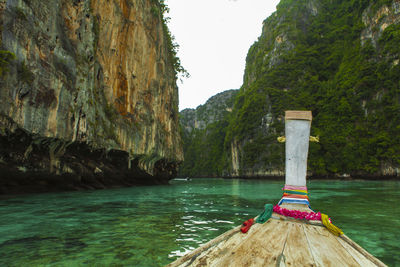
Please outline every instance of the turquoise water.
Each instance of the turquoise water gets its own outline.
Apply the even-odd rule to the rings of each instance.
[[[172,181],[170,186],[139,187],[92,191],[43,194],[19,196],[0,200],[0,266],[161,266],[169,263],[187,251],[191,250],[261,212],[265,203],[277,203],[281,196],[282,182],[250,180],[195,179],[191,181]],[[326,212],[340,228],[352,239],[390,266],[400,266],[400,182],[330,181],[310,181],[309,186],[311,206],[314,210]]]

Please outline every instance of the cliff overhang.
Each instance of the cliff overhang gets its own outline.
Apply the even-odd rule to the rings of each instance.
[[[142,185],[167,184],[169,180],[175,177],[179,163],[173,160],[169,160],[161,157],[145,155],[138,155],[134,156],[123,150],[96,148],[89,143],[76,141],[68,141],[56,138],[43,137],[37,134],[33,134],[21,128],[9,118],[1,115],[0,128],[0,194],[9,194],[90,189],[100,189],[125,186]],[[152,173],[145,171],[142,166],[151,167]]]

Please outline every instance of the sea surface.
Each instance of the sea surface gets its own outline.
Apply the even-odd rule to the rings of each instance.
[[[0,198],[0,266],[162,266],[171,262],[178,257],[262,212],[265,203],[276,204],[281,197],[283,182],[258,180],[194,179],[190,181],[172,181],[166,186],[149,186],[91,191],[38,194]],[[342,228],[347,235],[371,253],[390,266],[400,266],[400,182],[388,181],[379,182],[371,181],[312,181],[308,183],[311,205],[314,210],[326,213],[333,219],[334,224]]]

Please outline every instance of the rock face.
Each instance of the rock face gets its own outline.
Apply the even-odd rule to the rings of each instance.
[[[179,176],[184,177],[190,176],[199,177],[209,177],[220,176],[225,162],[222,154],[222,150],[229,119],[234,104],[234,100],[239,90],[227,90],[216,95],[207,100],[206,104],[198,106],[196,109],[186,109],[180,112],[180,120],[185,160],[179,170]]]
[[[384,5],[375,10],[370,6],[363,12],[362,17],[362,23],[366,26],[363,30],[361,34],[361,39],[362,45],[369,41],[376,47],[378,45],[379,39],[386,28],[391,25],[400,23],[400,1],[394,1],[389,5]]]
[[[190,109],[190,108],[180,111],[180,123],[181,125],[187,133],[191,133],[195,129],[202,130],[206,128],[209,124],[223,120],[232,110],[234,102],[234,98],[237,94],[239,90],[231,89],[222,92],[208,99],[206,103],[197,107],[196,109]]]
[[[169,36],[161,11],[162,7],[158,1],[125,0],[105,1],[76,0],[72,1],[0,0],[1,39],[2,49],[13,52],[17,58],[9,66],[10,72],[1,80],[0,107],[2,144],[0,169],[7,171],[7,175],[2,174],[0,187],[5,193],[13,186],[17,188],[19,183],[11,185],[7,182],[14,177],[26,177],[30,182],[25,181],[20,184],[37,186],[40,182],[35,179],[43,174],[50,179],[57,179],[68,187],[103,187],[109,185],[165,183],[176,174],[178,164],[184,159],[178,129],[178,96],[173,58]],[[49,181],[44,181],[44,191]]]

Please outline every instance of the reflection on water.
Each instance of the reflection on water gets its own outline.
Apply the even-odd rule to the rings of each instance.
[[[0,201],[0,266],[31,266],[40,265],[67,266],[90,265],[162,266],[261,212],[265,203],[277,203],[281,195],[282,182],[252,180],[194,179],[190,181],[172,181],[170,186],[139,187],[107,190],[51,194],[29,195]],[[400,199],[400,182],[374,182],[310,181],[309,186],[311,204],[314,210],[326,212],[346,234],[369,251],[391,266],[400,265],[400,210],[398,206]]]

